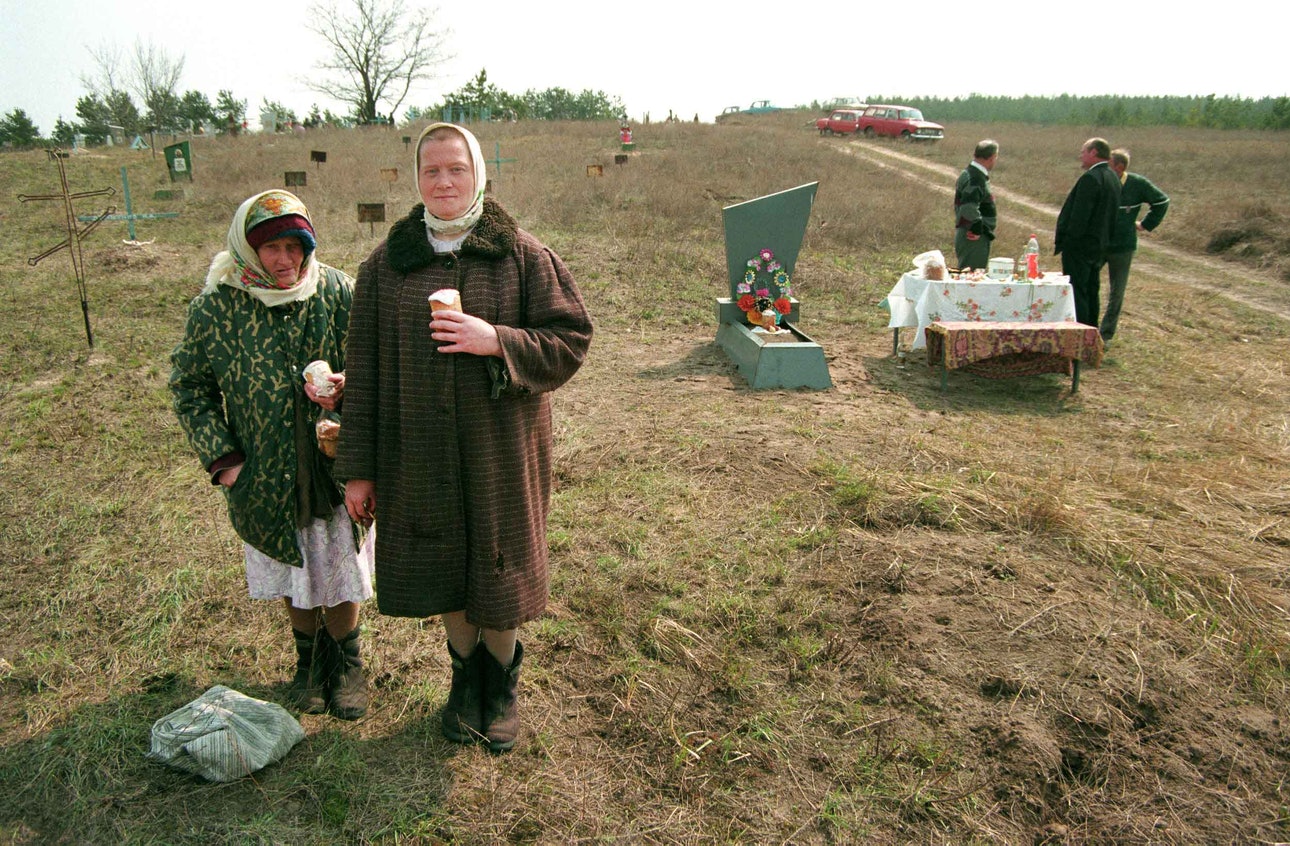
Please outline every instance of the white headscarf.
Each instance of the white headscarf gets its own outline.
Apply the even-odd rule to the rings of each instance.
[[[223,285],[244,291],[271,307],[305,299],[315,294],[319,276],[319,264],[316,258],[316,250],[310,251],[304,262],[296,285],[285,289],[274,287],[276,280],[260,261],[257,253],[246,240],[246,225],[248,216],[257,203],[267,196],[282,195],[294,201],[289,210],[310,219],[303,203],[293,195],[280,189],[273,189],[250,197],[239,206],[230,225],[226,242],[227,248],[216,255],[209,268],[203,293],[208,293]]]
[[[470,153],[474,170],[475,191],[472,203],[462,215],[452,220],[443,220],[431,214],[427,205],[424,215],[424,220],[428,233],[428,237],[434,237],[444,232],[455,232],[469,229],[474,226],[482,214],[487,180],[484,161],[478,140],[469,130],[455,124],[440,122],[427,126],[419,136],[416,147],[415,170],[419,184],[421,147],[428,135],[437,129],[448,128],[457,132],[463,137]],[[426,198],[422,195],[422,202],[426,203]]]

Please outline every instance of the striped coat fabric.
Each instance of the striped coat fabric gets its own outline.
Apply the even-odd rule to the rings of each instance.
[[[577,373],[593,336],[590,319],[572,276],[558,256],[518,226],[502,207],[489,199],[483,215],[458,252],[436,255],[428,243],[420,204],[394,227],[359,270],[348,339],[345,409],[335,474],[342,479],[372,479],[376,488],[376,586],[379,611],[387,615],[420,617],[465,610],[468,622],[489,629],[508,630],[541,615],[549,593],[546,529],[552,479],[552,430],[549,394]],[[503,358],[439,353],[430,335],[428,295],[445,287],[460,290],[463,310],[496,326]]]

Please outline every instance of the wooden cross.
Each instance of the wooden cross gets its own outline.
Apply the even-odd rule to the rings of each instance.
[[[45,251],[28,259],[28,265],[34,266],[47,257],[67,247],[71,257],[81,302],[88,345],[93,348],[94,344],[88,309],[88,296],[84,270],[81,243],[95,228],[116,209],[110,206],[83,229],[78,228],[72,200],[114,194],[116,189],[110,187],[102,190],[72,193],[69,188],[63,161],[67,154],[61,150],[48,149],[47,154],[58,166],[62,193],[43,195],[18,195],[19,202],[62,199],[64,207],[66,228],[68,236],[65,240]]]

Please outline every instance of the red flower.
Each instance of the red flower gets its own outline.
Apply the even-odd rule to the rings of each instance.
[[[738,300],[737,305],[741,310],[746,312],[754,307],[755,301],[754,297],[750,294],[745,294]]]
[[[790,299],[786,297],[782,297],[775,300],[774,305],[775,309],[781,314],[788,315],[791,311],[792,305]]]

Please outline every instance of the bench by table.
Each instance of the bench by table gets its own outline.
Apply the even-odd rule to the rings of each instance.
[[[1071,322],[1010,322],[950,321],[933,323],[926,327],[927,360],[930,367],[942,366],[941,387],[945,389],[949,370],[963,369],[988,378],[997,378],[1044,373],[1060,373],[1072,375],[1072,393],[1077,393],[1081,363],[1099,367],[1105,350],[1097,327]]]

